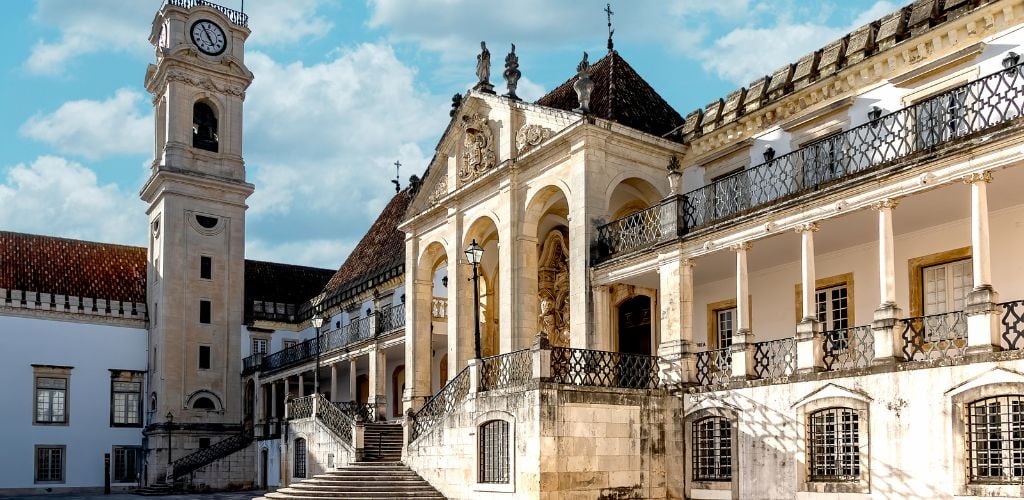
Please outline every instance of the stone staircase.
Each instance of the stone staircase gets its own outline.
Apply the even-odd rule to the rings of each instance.
[[[403,430],[400,424],[394,423],[369,423],[364,426],[363,443],[363,453],[362,460],[368,462],[399,462],[401,458],[403,442]]]
[[[327,500],[331,499],[360,500],[427,499],[442,500],[446,498],[407,466],[400,462],[354,462],[348,466],[303,480],[254,500]]]

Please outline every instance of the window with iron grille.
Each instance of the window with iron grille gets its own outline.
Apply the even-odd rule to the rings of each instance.
[[[814,481],[831,482],[854,481],[860,480],[860,470],[859,415],[857,411],[851,408],[827,408],[809,414],[807,425],[807,436],[809,464],[809,480]]]
[[[967,440],[967,448],[969,481],[979,483],[1021,483],[1024,479],[1024,395],[1003,395],[978,400],[968,405]]]
[[[732,452],[732,433],[730,420],[722,417],[707,417],[696,421],[692,425],[692,473],[694,481],[731,481]]]
[[[111,424],[115,426],[141,426],[141,394],[142,386],[141,381],[126,381],[112,380],[111,393]]]
[[[112,481],[116,483],[133,483],[138,482],[141,460],[141,448],[134,446],[115,446],[113,449],[113,477]]]
[[[293,465],[294,472],[293,477],[298,478],[306,478],[306,442],[304,438],[297,438],[294,442],[294,456]]]
[[[479,483],[510,483],[509,428],[509,422],[502,420],[492,420],[482,424],[479,428],[478,438],[479,442]]]
[[[64,458],[65,446],[36,446],[35,451],[36,455],[35,482],[60,483],[64,482],[64,467],[65,463]]]

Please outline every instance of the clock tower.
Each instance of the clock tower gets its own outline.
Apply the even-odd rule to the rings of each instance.
[[[246,200],[254,188],[247,182],[242,151],[243,104],[246,90],[254,77],[244,64],[244,43],[249,34],[246,15],[202,0],[167,0],[153,20],[150,42],[155,46],[156,63],[148,66],[144,84],[153,97],[155,124],[155,156],[150,176],[139,194],[148,205],[148,257],[149,357],[146,431],[147,479],[150,484],[168,474],[168,461],[183,458],[199,448],[240,434],[249,422],[242,412],[240,336],[243,318],[245,218]],[[199,473],[214,476],[200,478],[211,487],[253,479],[250,471],[224,471],[214,465]]]

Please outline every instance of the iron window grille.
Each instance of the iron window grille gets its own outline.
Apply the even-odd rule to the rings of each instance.
[[[692,426],[692,473],[694,481],[731,481],[732,453],[732,432],[730,420],[722,417],[706,417],[694,422]]]
[[[141,382],[112,381],[111,410],[111,424],[117,426],[141,426]]]
[[[133,483],[138,482],[142,455],[140,447],[115,446],[113,450],[113,482],[118,483]]]
[[[36,482],[64,482],[64,447],[36,447]]]
[[[306,442],[304,438],[297,438],[294,442],[294,472],[293,477],[300,478],[306,478]]]
[[[502,420],[492,420],[481,425],[479,429],[479,483],[495,483],[506,484],[510,482],[509,426],[509,422]]]
[[[67,378],[36,377],[36,422],[41,423],[66,423],[66,402]]]
[[[1012,483],[1019,484],[1024,482],[1024,395],[1001,395],[978,400],[968,405],[967,440],[968,472],[970,483]]]
[[[807,424],[807,441],[809,445],[809,477],[810,481],[833,482],[860,481],[860,470],[859,415],[856,410],[849,408],[828,408],[810,413]]]

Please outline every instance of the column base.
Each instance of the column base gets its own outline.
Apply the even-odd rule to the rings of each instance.
[[[904,361],[903,346],[903,339],[897,331],[899,323],[898,318],[902,315],[902,311],[896,303],[888,302],[880,305],[874,312],[871,328],[874,339],[874,354],[871,364],[873,366],[888,366]]]
[[[825,371],[823,355],[824,343],[821,324],[815,317],[805,317],[797,326],[795,338],[796,348],[796,374],[815,373]]]
[[[732,371],[730,379],[736,381],[752,380],[758,378],[754,369],[754,361],[753,357],[755,345],[751,344],[745,343],[734,343],[730,350],[732,362]],[[745,332],[741,330],[737,332],[739,338],[745,339],[750,336],[749,330]]]
[[[967,323],[967,336],[968,346],[966,350],[967,354],[982,353],[989,353],[1002,350],[1002,340],[1000,336],[998,294],[990,285],[983,285],[973,289],[966,297],[964,311]]]

